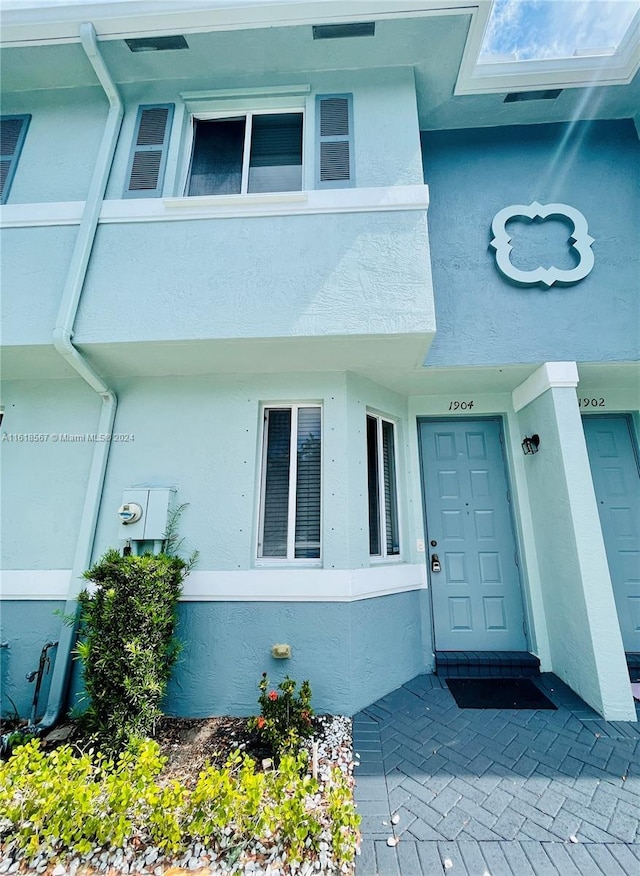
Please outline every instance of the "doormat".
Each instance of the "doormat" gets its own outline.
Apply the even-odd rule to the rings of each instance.
[[[516,710],[520,709],[555,710],[555,706],[529,678],[510,679],[500,678],[480,678],[476,679],[454,678],[447,678],[446,683],[456,702],[460,708],[473,709],[503,709]]]

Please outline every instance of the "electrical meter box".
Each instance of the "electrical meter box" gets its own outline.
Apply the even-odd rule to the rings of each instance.
[[[127,489],[123,493],[122,505],[118,512],[121,524],[120,529],[120,538],[135,541],[160,541],[164,539],[167,527],[169,513],[172,509],[176,492],[175,488],[159,487],[136,487]]]

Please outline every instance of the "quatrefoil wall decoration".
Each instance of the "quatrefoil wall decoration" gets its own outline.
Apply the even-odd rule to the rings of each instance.
[[[494,218],[491,226],[493,237],[489,245],[495,250],[497,268],[505,277],[522,286],[542,285],[548,287],[554,284],[567,285],[576,283],[588,276],[594,265],[594,254],[591,247],[595,240],[589,235],[586,219],[578,210],[568,205],[556,203],[543,205],[535,201],[529,205],[511,205],[499,211]],[[573,230],[569,238],[573,249],[579,254],[579,261],[575,268],[568,270],[553,267],[549,268],[539,267],[533,270],[521,270],[515,267],[510,260],[511,247],[511,238],[506,229],[506,225],[509,220],[521,217],[533,220],[557,217],[569,219],[573,224]]]

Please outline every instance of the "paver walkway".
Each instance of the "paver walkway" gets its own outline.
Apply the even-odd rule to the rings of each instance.
[[[640,724],[604,721],[553,675],[543,675],[536,681],[557,707],[557,711],[460,710],[442,679],[423,674],[354,716],[354,751],[360,755],[356,776],[355,796],[362,819],[363,840],[355,876],[442,876],[553,876],[640,876]],[[387,839],[395,835],[399,841],[395,847],[388,846]],[[391,816],[397,814],[399,821],[393,826]]]

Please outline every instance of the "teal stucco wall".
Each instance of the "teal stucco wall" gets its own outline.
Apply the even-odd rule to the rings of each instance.
[[[213,714],[253,715],[257,709],[257,683],[265,670],[274,686],[287,674],[299,681],[308,678],[312,685],[314,706],[318,711],[352,714],[426,669],[420,623],[422,594],[416,591],[349,603],[210,602],[181,604],[178,634],[184,644],[167,696],[166,707],[171,714],[201,716]],[[291,660],[275,660],[269,654],[274,643],[289,643],[293,649]]]
[[[632,120],[620,120],[423,132],[424,175],[431,192],[430,234],[438,332],[426,360],[427,366],[482,365],[555,361],[599,362],[636,360],[640,354],[640,312],[637,299],[640,260],[640,142]],[[513,204],[527,205],[536,200],[542,204],[562,202],[579,210],[586,219],[594,242],[595,266],[583,281],[567,287],[517,287],[496,270],[494,252],[489,247],[492,220],[498,211]],[[554,264],[566,270],[575,266],[567,241],[571,228],[560,221],[508,223],[507,228],[514,235],[511,261],[523,270]]]
[[[0,648],[0,710],[3,716],[12,715],[16,709],[21,717],[29,717],[33,702],[35,683],[26,681],[26,674],[38,669],[41,651],[46,642],[58,640],[61,618],[57,613],[64,608],[64,602],[52,600],[1,600],[0,605],[0,641],[7,643],[7,647]],[[51,659],[49,670],[44,674],[38,701],[37,717],[41,717],[45,711],[53,661],[56,652],[55,648],[48,652]]]

